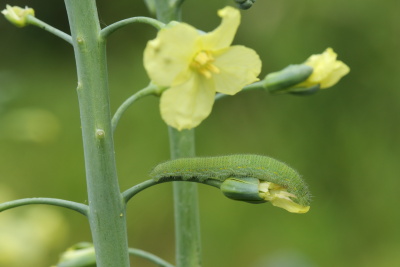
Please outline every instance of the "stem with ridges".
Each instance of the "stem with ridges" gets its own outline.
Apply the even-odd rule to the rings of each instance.
[[[129,267],[129,257],[128,253],[125,208],[125,204],[119,189],[114,154],[113,135],[111,127],[111,118],[109,100],[105,42],[100,37],[100,28],[95,0],[65,0],[72,36],[78,75],[78,86],[77,90],[79,101],[85,160],[86,176],[88,191],[89,210],[88,217],[96,253],[97,267]]]

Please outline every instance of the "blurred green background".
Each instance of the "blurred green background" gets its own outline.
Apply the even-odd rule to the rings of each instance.
[[[242,12],[242,22],[234,43],[254,48],[264,61],[261,77],[288,65],[303,62],[309,55],[323,52],[329,46],[339,54],[339,58],[350,66],[351,72],[335,87],[308,97],[284,95],[272,96],[265,92],[250,92],[221,100],[214,107],[213,114],[196,129],[197,154],[201,156],[240,153],[251,153],[268,155],[287,162],[301,173],[312,191],[313,200],[310,212],[303,215],[292,214],[268,205],[254,205],[230,201],[213,188],[199,185],[204,267],[287,267],[374,266],[387,267],[400,266],[400,178],[400,77],[399,73],[400,47],[400,2],[396,0],[302,0],[266,0],[257,2],[250,10]],[[19,29],[0,17],[0,201],[37,196],[62,198],[80,202],[87,202],[78,105],[75,90],[77,82],[72,48],[65,42],[33,26]],[[62,250],[75,243],[92,240],[85,217],[67,210],[50,207],[32,212],[33,206],[0,213],[0,267],[39,267],[54,264]],[[154,165],[169,158],[167,127],[159,116],[158,99],[150,97],[139,102],[123,116],[115,133],[116,153],[121,190],[148,179],[148,173]],[[129,246],[150,251],[174,263],[174,241],[171,184],[163,184],[140,193],[128,206]],[[114,34],[108,44],[111,103],[114,112],[123,100],[149,83],[142,65],[142,53],[147,40],[154,38],[156,32],[147,25],[131,25]],[[221,22],[215,12],[226,5],[234,5],[233,0],[186,0],[183,11],[183,20],[205,31],[213,30]],[[131,16],[149,15],[142,0],[99,1],[98,6],[102,27]],[[70,32],[63,1],[1,1],[1,10],[7,4],[34,7],[37,17],[64,31]],[[132,258],[132,266],[154,266],[137,258]],[[47,232],[40,235],[32,235],[44,228]],[[49,222],[60,222],[50,227]]]

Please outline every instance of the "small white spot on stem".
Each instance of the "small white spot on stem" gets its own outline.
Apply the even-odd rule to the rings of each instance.
[[[100,139],[104,138],[105,134],[105,131],[101,129],[97,129],[96,132],[96,137]]]

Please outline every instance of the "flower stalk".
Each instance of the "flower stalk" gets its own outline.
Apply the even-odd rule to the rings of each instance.
[[[176,255],[176,267],[197,267],[201,266],[201,243],[197,185],[194,183],[173,182],[174,202],[175,221]],[[195,156],[195,145],[194,130],[185,130],[180,132],[169,126],[170,153],[172,159],[183,157],[191,157]],[[175,1],[172,6],[169,0],[159,0],[154,2],[157,19],[165,23],[167,23],[173,20],[180,21],[180,8],[183,1]]]
[[[173,182],[174,199],[175,221],[176,256],[176,267],[197,267],[201,266],[201,246],[200,223],[199,214],[198,193],[197,184],[193,183]],[[171,157],[173,159],[185,157],[195,157],[195,143],[194,130],[187,130],[179,131],[169,126],[169,134]]]

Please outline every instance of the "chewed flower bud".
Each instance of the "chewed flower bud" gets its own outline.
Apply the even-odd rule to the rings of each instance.
[[[287,192],[285,188],[277,184],[260,180],[256,178],[247,177],[245,178],[228,178],[221,184],[220,188],[223,194],[229,198],[236,200],[254,203],[259,203],[270,202],[274,206],[282,208],[293,213],[306,213],[311,208],[308,206],[304,206],[295,202],[297,196],[292,193]]]
[[[310,207],[308,206],[303,206],[293,201],[298,197],[291,193],[287,192],[285,188],[279,185],[269,182],[261,181],[259,187],[260,192],[259,193],[262,198],[266,201],[269,201],[273,205],[284,209],[290,212],[295,213],[305,213],[309,211]]]
[[[26,19],[28,15],[30,15],[34,16],[34,11],[32,8],[28,8],[28,7],[23,8],[16,6],[13,7],[9,5],[6,5],[6,9],[5,9],[1,11],[5,18],[18,27],[23,27],[27,25],[28,24],[27,19]]]

